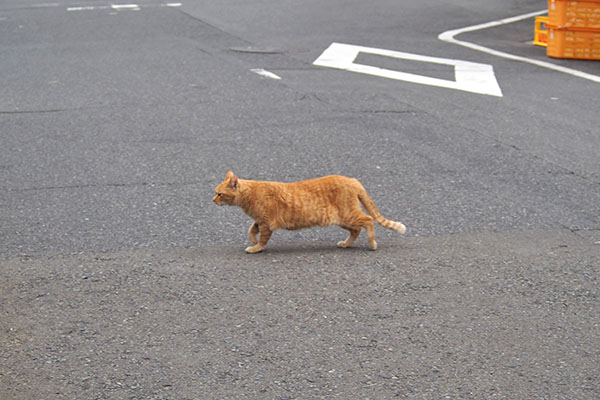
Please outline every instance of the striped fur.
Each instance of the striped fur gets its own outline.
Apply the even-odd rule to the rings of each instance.
[[[217,186],[213,200],[217,205],[233,205],[238,206],[255,221],[248,230],[248,237],[254,245],[245,249],[249,253],[256,253],[264,249],[273,231],[277,229],[285,229],[292,230],[320,226],[337,225],[351,232],[347,239],[338,243],[338,247],[349,247],[359,235],[363,227],[366,231],[371,249],[376,250],[376,245],[373,221],[387,228],[402,234],[407,230],[402,223],[389,220],[383,217],[362,185],[356,179],[335,175],[309,180],[291,183],[256,181],[239,179],[229,170],[225,180]],[[368,215],[361,210],[360,204],[362,204]]]
[[[406,227],[402,223],[390,220],[383,217],[379,212],[377,208],[372,200],[364,188],[363,189],[363,193],[359,195],[359,199],[361,203],[365,209],[374,219],[377,223],[385,228],[395,231],[400,234],[404,234],[406,231]]]

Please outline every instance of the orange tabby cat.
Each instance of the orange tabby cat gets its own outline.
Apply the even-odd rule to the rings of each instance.
[[[232,171],[228,171],[225,180],[216,187],[213,201],[218,205],[228,204],[238,206],[255,221],[251,226],[248,235],[254,246],[246,248],[246,253],[257,253],[264,249],[274,230],[279,229],[293,230],[318,226],[337,225],[351,232],[347,239],[338,243],[338,247],[348,247],[354,242],[363,227],[367,232],[370,246],[373,251],[377,248],[373,220],[384,227],[402,234],[407,230],[403,224],[385,219],[379,212],[364,188],[358,180],[342,176],[335,175],[292,183],[269,182],[238,179]],[[364,214],[359,205],[360,202],[370,215]],[[258,241],[255,234],[259,234]]]

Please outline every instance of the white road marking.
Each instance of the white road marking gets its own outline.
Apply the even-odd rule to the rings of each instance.
[[[278,80],[282,79],[281,78],[281,77],[271,72],[264,69],[251,69],[250,71],[262,76],[273,79]]]
[[[82,7],[71,7],[67,8],[67,11],[89,11],[103,9],[107,9],[110,7],[108,6],[84,6]]]
[[[433,57],[395,51],[337,43],[332,43],[313,64],[316,65],[392,79],[465,91],[480,94],[502,97],[502,93],[495,76],[491,65],[459,60]],[[355,63],[354,61],[360,52],[400,59],[453,66],[455,70],[455,81],[436,78]]]
[[[49,8],[61,6],[60,5],[59,3],[41,3],[39,4],[34,4],[30,6],[33,8]]]
[[[508,59],[527,63],[561,72],[600,83],[600,76],[591,74],[543,61],[515,55],[499,51],[469,42],[457,40],[454,37],[459,34],[470,32],[511,23],[546,13],[548,10],[542,10],[513,17],[462,28],[448,31],[442,33],[437,37],[443,41],[459,45],[479,51]]]
[[[141,6],[137,4],[115,4],[99,6],[91,6],[69,7],[68,6],[67,11],[85,11],[104,10],[108,9],[119,10],[132,10],[137,11],[142,8],[159,7],[180,7],[184,4],[180,3],[164,3],[159,5],[145,5]]]
[[[118,10],[125,9],[138,10],[141,8],[136,4],[112,4],[111,7],[113,9]]]

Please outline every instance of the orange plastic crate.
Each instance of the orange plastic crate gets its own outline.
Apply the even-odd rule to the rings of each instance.
[[[548,37],[547,56],[557,58],[566,58],[595,60],[600,60],[600,29],[558,26],[547,25],[548,33]]]
[[[571,1],[565,0],[548,0],[549,25],[586,28],[600,28],[600,0]]]
[[[546,26],[548,23],[548,16],[537,16],[535,19],[534,40],[533,44],[540,46],[546,47],[548,40],[548,31]]]

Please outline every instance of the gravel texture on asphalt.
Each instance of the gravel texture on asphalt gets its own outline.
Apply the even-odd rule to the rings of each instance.
[[[9,258],[0,262],[0,399],[69,399],[346,398],[562,398],[579,399],[600,397],[599,304],[600,249],[598,232],[558,230],[383,239],[377,252],[369,251],[363,234],[354,248],[344,250],[323,242],[273,243],[263,254],[245,255],[242,246],[215,246],[193,249],[144,250]]]

